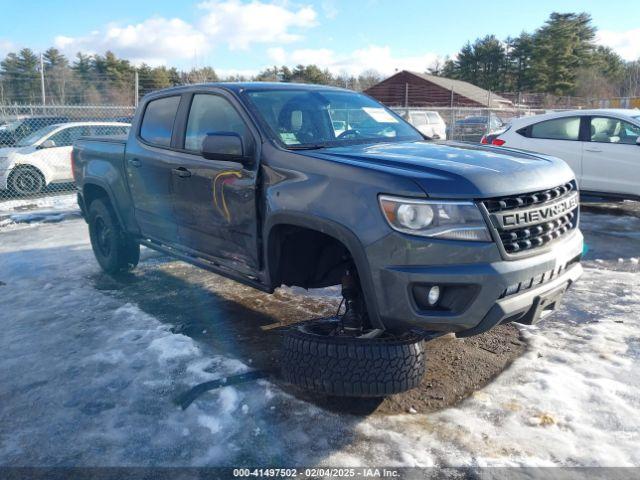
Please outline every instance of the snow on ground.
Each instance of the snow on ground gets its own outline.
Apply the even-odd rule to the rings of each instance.
[[[66,193],[60,195],[43,197],[34,199],[19,199],[0,201],[0,229],[14,228],[16,225],[27,223],[54,223],[71,218],[80,216],[79,208],[77,202],[75,193]]]
[[[78,207],[75,192],[71,191],[55,195],[49,195],[38,198],[18,198],[7,200],[0,200],[0,215],[5,214],[12,213],[16,211],[35,210],[77,209]]]
[[[640,330],[637,313],[640,307],[640,269],[632,260],[640,251],[640,219],[584,214],[582,224],[589,246],[584,277],[565,298],[565,309],[537,326],[523,328],[532,348],[494,382],[457,406],[434,414],[359,417],[328,412],[286,394],[270,381],[259,380],[206,392],[184,411],[174,404],[178,395],[199,382],[228,377],[251,370],[245,357],[220,352],[213,344],[199,342],[173,329],[170,318],[149,313],[120,294],[101,287],[104,277],[92,257],[84,222],[76,218],[56,224],[29,224],[0,230],[0,412],[0,465],[227,465],[465,466],[470,465],[640,465]],[[151,270],[174,261],[145,250],[142,265]],[[168,289],[158,291],[158,301],[177,302]],[[193,268],[193,276],[213,275]]]

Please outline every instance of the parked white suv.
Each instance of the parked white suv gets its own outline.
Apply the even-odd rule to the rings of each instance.
[[[56,124],[44,127],[34,132],[17,143],[15,147],[0,148],[0,190],[7,189],[18,195],[25,195],[38,193],[51,183],[72,182],[71,154],[74,141],[83,136],[124,135],[128,133],[130,125],[125,123],[111,122],[71,122],[73,123]]]
[[[640,110],[620,109],[599,109],[558,112],[541,115],[514,119],[505,130],[483,136],[482,143],[521,149],[556,156],[566,161],[575,173],[583,193],[591,193],[624,198],[640,199]]]
[[[422,133],[431,139],[440,140],[446,140],[446,124],[437,111],[415,110],[407,110],[402,116]]]

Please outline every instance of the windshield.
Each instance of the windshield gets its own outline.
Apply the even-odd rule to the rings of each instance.
[[[20,146],[18,147],[30,146],[32,145],[46,135],[60,127],[56,125],[49,125],[51,126],[44,127],[32,133],[21,140],[15,145]]]
[[[422,136],[412,127],[380,104],[362,94],[346,91],[318,90],[310,91],[291,88],[284,90],[256,90],[247,92],[247,96],[257,112],[269,129],[272,136],[289,148],[318,148],[356,143],[423,140]]]

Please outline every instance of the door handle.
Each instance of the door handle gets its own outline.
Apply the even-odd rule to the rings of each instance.
[[[180,167],[172,169],[172,173],[182,178],[187,178],[192,176],[191,171],[183,167]]]
[[[129,164],[133,167],[140,167],[142,163],[141,162],[140,160],[136,158],[131,158],[133,159],[129,159]]]
[[[596,153],[601,153],[602,151],[601,149],[585,148],[585,151]]]

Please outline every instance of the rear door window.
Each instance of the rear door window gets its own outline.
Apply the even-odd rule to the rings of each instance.
[[[572,140],[576,141],[579,139],[580,127],[580,117],[568,117],[544,121],[531,126],[530,135],[531,138],[560,140]]]
[[[140,133],[140,137],[147,142],[159,146],[170,146],[174,122],[180,100],[180,96],[172,96],[153,100],[147,104],[141,126]]]
[[[128,134],[129,127],[123,126],[100,125],[96,125],[91,127],[91,135],[100,136],[123,135]]]
[[[66,128],[52,135],[49,139],[53,141],[56,147],[61,147],[70,146],[79,138],[90,134],[88,127],[84,126],[76,126],[74,127]]]

